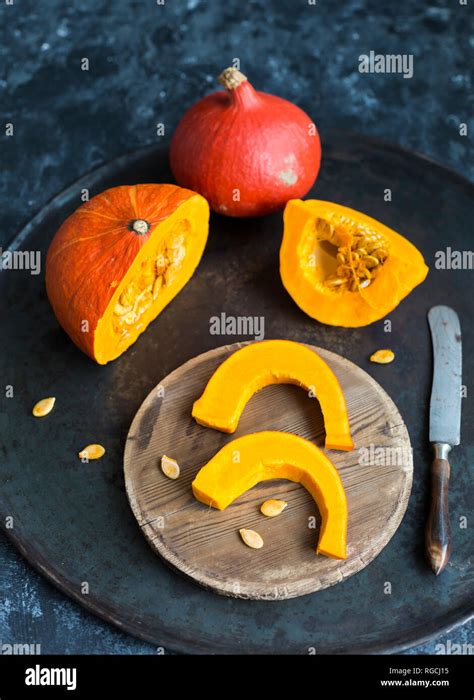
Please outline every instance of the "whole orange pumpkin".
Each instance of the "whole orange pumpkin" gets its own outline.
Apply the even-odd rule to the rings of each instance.
[[[48,297],[58,321],[79,348],[100,364],[104,364],[122,354],[187,283],[199,262],[205,247],[208,231],[209,207],[205,199],[195,192],[169,184],[146,184],[130,186],[120,186],[104,191],[79,207],[61,226],[50,245],[46,262],[46,285]]]

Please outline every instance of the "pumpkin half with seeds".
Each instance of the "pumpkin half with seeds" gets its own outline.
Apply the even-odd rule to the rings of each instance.
[[[401,235],[365,214],[334,203],[316,200],[291,200],[286,206],[284,214],[284,234],[280,254],[280,271],[283,284],[298,306],[310,316],[325,324],[346,327],[365,326],[386,316],[418,285],[425,279],[428,269],[421,254],[416,247]]]
[[[209,206],[205,199],[193,191],[169,184],[145,184],[132,186],[120,186],[102,192],[78,208],[62,225],[52,241],[46,260],[46,284],[48,297],[59,322],[80,349],[100,364],[105,364],[121,355],[139,336],[190,279],[202,256],[208,235]]]

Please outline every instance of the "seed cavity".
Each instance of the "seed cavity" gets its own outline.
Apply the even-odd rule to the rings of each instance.
[[[275,517],[282,513],[288,504],[285,501],[276,499],[269,499],[262,504],[260,509],[263,515],[270,517]]]
[[[395,356],[394,352],[389,349],[381,349],[378,350],[370,356],[370,361],[375,363],[382,364],[386,364],[390,363],[394,360]]]
[[[184,262],[187,253],[186,242],[186,235],[190,229],[190,223],[186,220],[182,220],[177,226],[176,230],[171,231],[152,257],[144,260],[134,276],[121,293],[117,302],[114,307],[113,318],[113,327],[116,333],[123,339],[129,338],[131,327],[135,326],[150,307],[159,297],[163,293],[164,289],[172,284]],[[131,227],[143,228],[142,224],[149,225],[141,219],[130,223]]]
[[[173,480],[178,478],[180,474],[180,468],[178,462],[172,458],[165,455],[163,455],[161,459],[161,469],[164,475]]]
[[[335,223],[319,217],[314,222],[317,240],[326,241],[337,247],[336,259],[338,266],[335,274],[328,275],[324,281],[324,285],[335,292],[356,292],[368,287],[375,278],[388,257],[388,242],[381,234],[368,230],[346,218]]]
[[[105,449],[102,445],[98,444],[91,444],[86,446],[83,450],[78,453],[78,457],[82,460],[87,461],[100,459],[105,453]]]
[[[253,530],[244,528],[239,530],[239,532],[244,543],[249,547],[254,549],[258,549],[262,548],[264,543],[262,538],[259,533]]]
[[[54,406],[56,401],[55,397],[48,397],[37,402],[33,408],[32,411],[33,416],[38,417],[43,417],[49,414],[52,410]]]

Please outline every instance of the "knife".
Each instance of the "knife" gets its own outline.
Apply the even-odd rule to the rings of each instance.
[[[448,504],[448,490],[450,474],[449,454],[452,447],[460,444],[462,360],[462,344],[459,318],[454,310],[446,306],[435,306],[427,313],[433,343],[433,380],[430,404],[429,425],[429,440],[433,447],[435,456],[431,468],[431,498],[430,511],[425,533],[425,543],[427,555],[432,569],[437,576],[442,572],[449,560],[452,546]]]

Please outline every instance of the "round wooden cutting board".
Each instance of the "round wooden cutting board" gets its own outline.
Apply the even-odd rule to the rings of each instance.
[[[347,558],[344,562],[315,554],[321,520],[314,501],[302,486],[286,480],[266,481],[244,494],[222,512],[204,505],[193,498],[191,483],[199,469],[227,442],[242,435],[263,430],[279,430],[298,434],[323,447],[325,437],[323,418],[318,402],[297,387],[288,385],[270,386],[254,395],[244,410],[236,433],[229,435],[198,425],[191,415],[192,404],[201,394],[209,378],[222,361],[244,344],[234,343],[199,355],[169,374],[147,397],[133,420],[126,442],[124,463],[127,494],[135,516],[148,542],[171,566],[218,593],[241,598],[279,600],[311,593],[338,583],[365,567],[378,555],[397,529],[405,512],[412,484],[413,463],[408,432],[396,407],[384,390],[365,372],[351,362],[329,351],[312,346],[330,366],[339,379],[347,401],[352,434],[356,447],[352,452],[327,451],[340,473],[347,494],[349,514]],[[269,497],[288,501],[288,506],[280,516],[268,519],[260,513],[260,504]],[[259,550],[248,549],[240,539],[239,528],[256,529],[264,539],[264,547]],[[176,459],[182,468],[178,480],[167,479],[159,468],[163,453]]]

